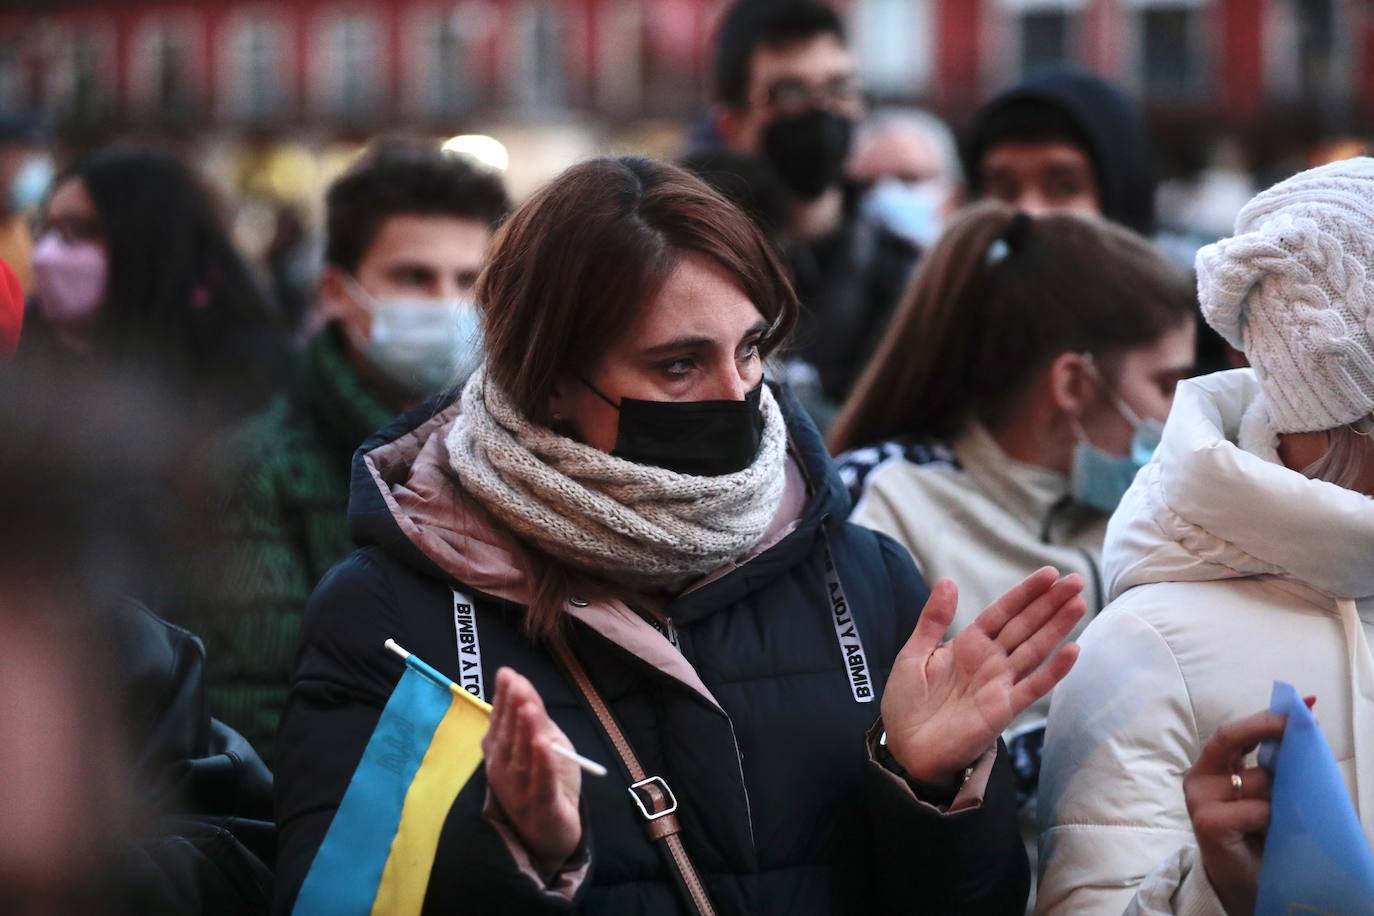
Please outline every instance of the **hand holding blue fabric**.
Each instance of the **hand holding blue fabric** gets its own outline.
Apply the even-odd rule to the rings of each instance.
[[[1269,822],[1271,781],[1267,772],[1259,767],[1243,768],[1244,759],[1263,740],[1275,738],[1283,733],[1285,717],[1265,711],[1224,724],[1205,744],[1197,760],[1184,777],[1183,786],[1185,800],[1207,878],[1227,913],[1236,916],[1253,913],[1264,844],[1264,832]]]
[[[1275,681],[1270,710],[1288,717],[1281,741],[1261,748],[1260,763],[1273,771],[1272,811],[1266,840],[1255,913],[1264,916],[1302,912],[1341,914],[1370,913],[1374,908],[1374,860],[1332,752],[1314,718],[1291,685]]]

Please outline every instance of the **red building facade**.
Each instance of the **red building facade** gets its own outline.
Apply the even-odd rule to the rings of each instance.
[[[182,0],[47,0],[0,5],[0,108],[40,110],[65,121],[248,128],[450,126],[495,112],[588,111],[609,119],[684,115],[702,107],[708,78],[710,37],[722,0]],[[1090,67],[1138,91],[1153,108],[1245,126],[1283,111],[1316,111],[1335,129],[1355,129],[1374,124],[1374,4],[1366,0],[835,0],[848,16],[865,77],[879,98],[929,103],[957,120],[996,88],[1038,68],[1066,61]]]

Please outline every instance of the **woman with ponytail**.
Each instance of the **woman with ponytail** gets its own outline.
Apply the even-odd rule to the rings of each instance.
[[[950,577],[961,585],[954,629],[970,622],[987,599],[1045,564],[1083,574],[1090,616],[1104,604],[1099,565],[1106,520],[1155,444],[1177,383],[1193,364],[1195,298],[1186,280],[1140,236],[1104,220],[1065,213],[1031,217],[1000,203],[982,203],[965,210],[926,255],[878,352],[840,414],[829,441],[855,505],[851,520],[891,536],[910,551],[928,582]],[[1012,749],[1024,795],[1036,780],[1039,728],[1048,706],[1048,697],[1017,722],[1029,738]]]

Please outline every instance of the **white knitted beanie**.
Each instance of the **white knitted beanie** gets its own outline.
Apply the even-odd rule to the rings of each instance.
[[[1362,157],[1329,164],[1298,174],[1257,195],[1237,215],[1234,236],[1200,249],[1196,259],[1200,305],[1207,321],[1223,338],[1246,354],[1263,387],[1273,428],[1280,433],[1333,429],[1374,413],[1374,159]]]

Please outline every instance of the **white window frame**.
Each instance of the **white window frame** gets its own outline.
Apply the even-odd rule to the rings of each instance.
[[[117,41],[115,24],[107,19],[84,17],[63,23],[54,34],[52,66],[44,87],[45,109],[66,116],[71,110],[76,89],[75,55],[78,44],[86,44],[96,53],[96,111],[110,112],[120,101],[116,96],[116,71]]]
[[[1189,39],[1191,54],[1195,63],[1193,80],[1190,85],[1170,90],[1167,97],[1172,102],[1202,102],[1214,94],[1218,85],[1220,56],[1211,52],[1218,44],[1217,3],[1213,0],[1124,0],[1126,25],[1124,32],[1126,38],[1125,83],[1142,98],[1150,98],[1156,90],[1146,83],[1144,13],[1156,10],[1176,10],[1195,13]]]
[[[1299,25],[1296,13],[1290,0],[1267,3],[1264,27],[1264,75],[1266,96],[1287,103],[1298,103],[1301,99]],[[1335,89],[1338,103],[1348,105],[1353,102],[1356,90],[1355,82],[1359,69],[1359,29],[1354,27],[1364,14],[1353,0],[1335,0],[1333,14],[1335,24],[1333,53],[1329,68],[1330,83]]]
[[[982,49],[981,74],[984,85],[998,87],[1015,84],[1025,77],[1022,19],[1027,13],[1058,12],[1070,15],[1067,56],[1064,63],[1069,66],[1081,66],[1085,36],[1083,28],[1083,14],[1090,8],[1091,0],[996,0],[996,4],[985,18],[980,42]]]
[[[273,123],[289,117],[296,102],[295,37],[293,20],[270,7],[244,7],[234,11],[220,28],[218,43],[221,51],[216,103],[222,118],[237,123]],[[275,32],[276,50],[270,61],[275,72],[264,76],[248,61],[246,67],[240,67],[240,44],[247,40],[247,31],[254,27],[264,27]],[[271,109],[259,112],[249,90],[261,79],[275,87]]]
[[[593,103],[598,110],[622,115],[640,110],[644,100],[645,78],[642,66],[646,24],[643,6],[639,0],[604,0],[597,8],[595,27],[597,33],[596,58],[592,63],[595,89]]]
[[[386,99],[390,70],[386,24],[376,7],[342,5],[315,9],[311,19],[311,40],[308,65],[309,104],[312,115],[325,119],[364,123],[371,121],[381,112]],[[363,38],[364,60],[353,62],[343,60],[333,42],[344,28],[359,28]],[[354,86],[362,88],[361,101],[350,108],[346,98],[347,82],[356,75],[362,76]]]
[[[936,0],[860,0],[851,12],[850,27],[854,51],[862,83],[866,89],[880,96],[904,100],[927,95],[934,84],[937,49]]]
[[[511,46],[508,50],[504,67],[506,78],[503,96],[515,108],[528,111],[563,110],[568,102],[568,71],[565,50],[569,30],[563,4],[545,2],[541,0],[511,1],[510,17],[507,23],[507,37]],[[557,39],[553,41],[554,60],[540,54],[537,35],[545,17],[552,17]],[[552,67],[548,72],[555,74],[553,86],[543,86],[536,77],[545,65]]]
[[[133,31],[128,47],[126,66],[130,107],[144,116],[160,116],[157,80],[161,77],[153,52],[161,49],[157,45],[165,36],[174,35],[185,51],[185,68],[182,75],[189,87],[188,104],[193,108],[204,95],[204,80],[200,65],[205,53],[205,24],[199,12],[187,9],[168,14],[151,15],[142,19]]]
[[[27,81],[27,61],[33,52],[33,39],[28,30],[12,26],[0,36],[0,106],[12,111],[22,110],[28,103],[26,90],[30,88]]]
[[[496,18],[499,14],[487,0],[461,0],[456,2],[417,7],[410,10],[403,24],[402,38],[404,72],[403,76],[402,106],[412,117],[431,122],[445,121],[463,116],[477,108],[482,101],[481,70],[480,65],[487,41],[499,24]],[[434,55],[434,31],[445,27],[458,34],[464,59],[457,64],[461,85],[452,110],[445,109],[442,93],[436,88],[444,76],[441,62]]]

